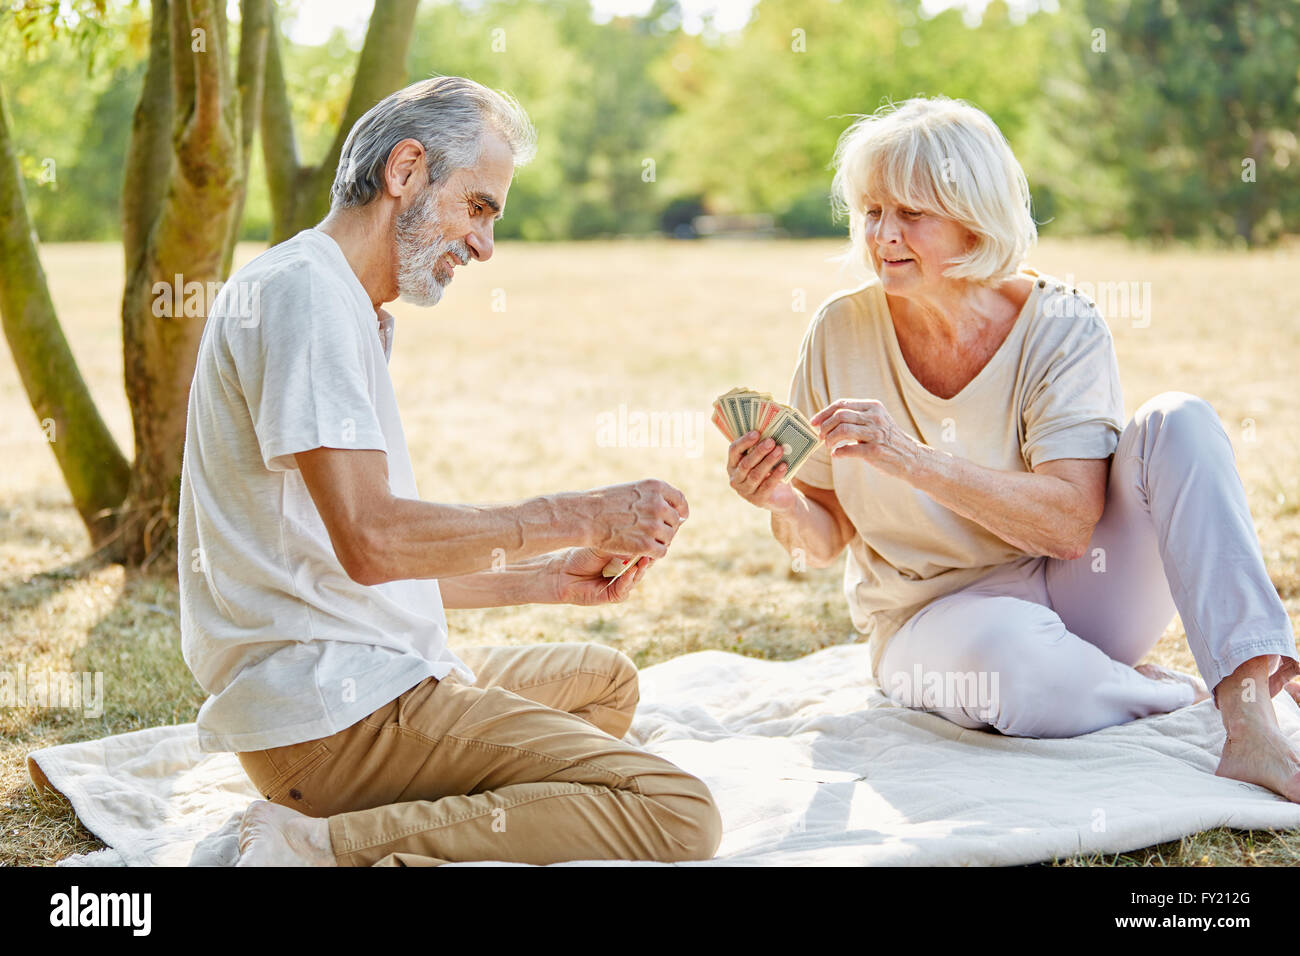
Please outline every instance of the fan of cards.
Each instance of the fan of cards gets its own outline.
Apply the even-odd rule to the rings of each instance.
[[[734,388],[714,401],[712,421],[731,442],[751,431],[758,431],[761,440],[770,437],[784,450],[781,461],[788,466],[780,481],[788,483],[821,443],[817,432],[799,410],[775,401],[771,395],[744,388]],[[611,583],[632,567],[640,558],[614,558],[607,564],[602,573]]]
[[[770,394],[757,392],[746,388],[734,388],[714,401],[712,421],[731,442],[752,431],[758,431],[760,440],[771,437],[784,452],[781,460],[787,467],[780,481],[788,483],[821,443],[817,431],[799,410],[775,401]]]

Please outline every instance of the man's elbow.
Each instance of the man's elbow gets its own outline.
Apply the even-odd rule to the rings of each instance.
[[[336,554],[345,572],[352,581],[364,586],[372,586],[395,580],[385,559],[388,552],[382,532],[357,530],[350,534],[347,541],[336,543],[335,548]]]
[[[344,570],[355,583],[368,587],[386,583],[393,579],[380,569],[370,564],[360,564],[351,562],[344,565]]]

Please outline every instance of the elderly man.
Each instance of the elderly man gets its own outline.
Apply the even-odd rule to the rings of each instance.
[[[682,493],[657,479],[545,496],[495,508],[420,501],[388,370],[395,321],[381,306],[395,298],[434,305],[457,267],[489,259],[515,167],[532,158],[536,134],[515,101],[462,78],[442,77],[418,83],[386,98],[358,121],[342,151],[327,219],[263,254],[235,274],[213,306],[200,347],[189,407],[180,512],[182,643],[185,659],[209,696],[197,718],[202,749],[234,751],[264,800],[245,812],[240,841],[240,865],[416,865],[490,859],[542,864],[571,859],[621,858],[667,861],[709,858],[720,840],[720,817],[705,785],[667,762],[622,742],[638,699],[635,667],[614,649],[582,643],[448,650],[444,608],[622,601],[668,545],[689,511]],[[612,585],[601,573],[614,556],[643,556]]]

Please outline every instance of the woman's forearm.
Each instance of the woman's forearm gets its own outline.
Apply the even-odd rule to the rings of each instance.
[[[960,515],[977,523],[1025,553],[1072,560],[1085,552],[1097,519],[1081,492],[1072,482],[1049,474],[1005,471],[989,468],[915,442],[896,473],[939,503]]]
[[[872,399],[838,399],[809,420],[836,459],[858,458],[889,475],[900,478],[954,512],[977,523],[1024,553],[1072,560],[1084,554],[1104,507],[1109,459],[1065,459],[1049,461],[1032,472],[1006,471],[985,467],[927,446],[899,428],[881,401]]]
[[[789,510],[781,512],[773,511],[771,515],[771,530],[776,539],[789,554],[802,553],[808,567],[824,567],[833,563],[848,542],[840,525],[828,509],[801,492],[797,492],[795,504]]]

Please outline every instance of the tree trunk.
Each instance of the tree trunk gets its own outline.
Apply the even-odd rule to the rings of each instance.
[[[124,498],[130,466],[103,421],[86,387],[57,318],[37,251],[37,240],[26,209],[22,176],[13,146],[4,101],[0,94],[0,320],[19,373],[33,409],[50,443],[76,508],[85,523],[94,546],[98,547],[111,536],[114,524],[112,512]]]
[[[328,190],[346,134],[365,110],[402,84],[417,0],[377,0],[348,105],[329,153],[319,167],[298,167],[278,50],[271,45],[269,0],[243,0],[239,62],[232,80],[224,0],[152,0],[149,60],[127,152],[122,207],[125,284],[121,306],[125,387],[135,430],[134,461],[128,464],[96,411],[57,321],[39,261],[2,100],[0,106],[0,304],[5,332],[34,410],[53,442],[56,458],[96,547],[125,562],[144,566],[174,553],[180,477],[189,393],[197,351],[212,296],[229,272],[245,195],[250,145],[259,120],[267,143],[268,167],[280,238],[318,222],[328,208]],[[274,104],[264,113],[261,94],[268,78]]]
[[[189,392],[200,338],[213,295],[227,274],[246,180],[248,145],[243,139],[242,112],[257,109],[257,102],[240,105],[242,91],[259,92],[266,30],[264,0],[244,3],[244,36],[238,90],[231,81],[223,0],[155,0],[152,9],[150,62],[133,127],[126,167],[133,186],[124,193],[123,215],[127,279],[122,302],[123,340],[126,389],[135,428],[135,455],[120,530],[125,561],[146,567],[158,558],[174,556],[180,476]],[[148,178],[166,164],[171,175]]]
[[[261,118],[262,144],[272,208],[272,245],[320,222],[328,213],[331,187],[345,140],[356,121],[376,103],[405,84],[407,58],[419,0],[376,0],[360,55],[349,99],[330,148],[317,165],[300,165],[297,153],[290,106],[284,79],[276,31],[272,30],[266,56],[265,83]]]

